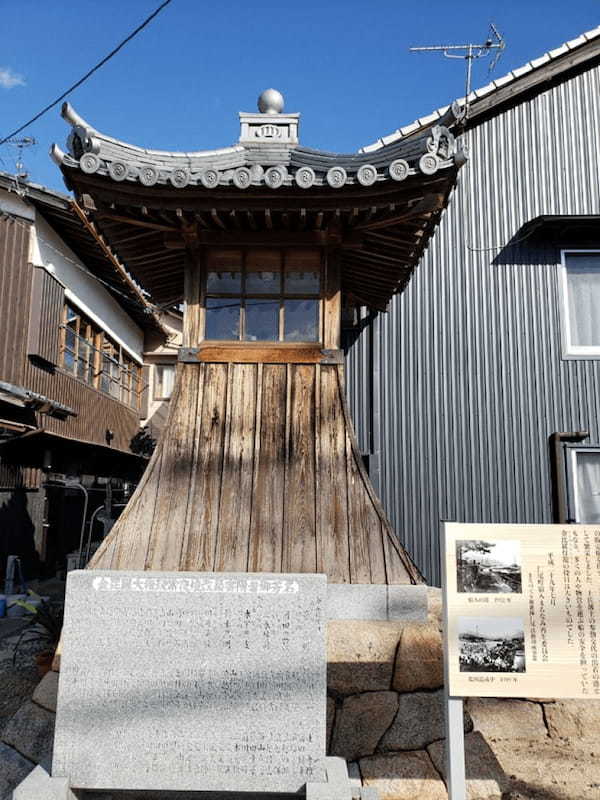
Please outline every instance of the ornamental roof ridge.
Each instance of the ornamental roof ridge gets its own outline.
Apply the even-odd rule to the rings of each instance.
[[[283,97],[274,90],[267,90],[259,99],[259,106],[265,94],[273,93],[274,102],[262,104],[269,110],[256,112],[240,112],[241,133],[239,143],[225,148],[201,151],[169,151],[144,148],[110,137],[94,128],[67,103],[63,105],[62,116],[71,126],[66,153],[53,144],[50,154],[61,168],[109,178],[116,182],[140,183],[146,187],[170,185],[178,190],[193,187],[209,189],[231,186],[239,190],[262,186],[273,190],[283,186],[295,186],[302,189],[321,186],[336,190],[348,185],[370,186],[382,181],[401,181],[412,175],[432,175],[440,170],[461,166],[467,155],[457,147],[451,128],[461,116],[454,105],[439,123],[422,135],[400,140],[396,137],[388,146],[380,147],[374,156],[368,153],[339,154],[300,146],[298,142],[299,114],[283,113]]]

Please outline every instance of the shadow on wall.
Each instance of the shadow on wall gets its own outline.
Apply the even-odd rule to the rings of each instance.
[[[39,575],[40,565],[39,557],[36,551],[34,538],[35,528],[28,507],[28,493],[23,489],[16,488],[9,491],[0,492],[0,591],[4,591],[4,580],[7,558],[10,554],[20,556],[23,572],[26,579]]]

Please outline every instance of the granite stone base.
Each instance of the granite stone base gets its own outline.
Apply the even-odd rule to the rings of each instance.
[[[330,754],[347,762],[351,800],[369,800],[369,789],[378,789],[380,800],[446,800],[443,728],[441,724],[441,606],[439,589],[428,588],[428,618],[422,622],[395,620],[340,620],[328,624],[328,738]],[[503,700],[473,698],[465,702],[467,731],[465,741],[468,800],[598,800],[600,791],[600,701]],[[18,711],[7,730],[10,744],[0,743],[0,800],[10,800],[13,789],[51,749],[53,709],[56,701],[56,676],[43,680],[31,701]],[[79,800],[140,800],[225,800],[196,793],[93,793],[72,793]],[[55,800],[55,794],[46,794],[42,800]],[[29,796],[17,796],[14,800],[29,800]],[[259,800],[248,795],[243,800]]]

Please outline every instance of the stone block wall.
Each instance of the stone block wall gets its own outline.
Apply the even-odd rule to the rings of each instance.
[[[429,592],[429,619],[424,623],[337,621],[328,624],[328,685],[327,714],[329,754],[346,758],[353,783],[377,787],[381,800],[448,800],[444,779],[444,724],[440,590],[432,588]],[[600,701],[569,701],[472,698],[465,702],[465,744],[469,800],[599,800],[600,788]],[[0,732],[0,800],[11,800],[12,790],[38,763],[49,769],[54,727],[58,673],[51,672],[43,678],[30,699],[23,703]]]
[[[426,623],[331,621],[328,627],[328,743],[330,754],[346,758],[354,781],[377,787],[382,800],[446,800],[442,636],[442,606],[440,589],[428,589],[429,615]],[[600,701],[570,701],[470,698],[465,701],[465,748],[468,800],[597,800],[600,794]]]

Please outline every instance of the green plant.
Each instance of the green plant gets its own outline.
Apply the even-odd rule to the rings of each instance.
[[[13,653],[13,667],[21,646],[26,642],[38,641],[46,644],[46,650],[54,652],[60,639],[63,621],[63,606],[53,606],[41,597],[37,593],[30,589],[27,594],[39,603],[34,604],[25,600],[17,599],[10,605],[18,605],[24,608],[29,614],[30,618],[15,645]]]

